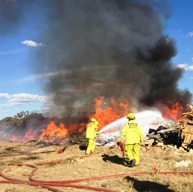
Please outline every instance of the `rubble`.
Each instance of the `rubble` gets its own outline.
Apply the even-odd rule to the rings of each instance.
[[[187,106],[188,106],[191,111],[189,112],[182,113],[183,118],[185,118],[180,122],[180,126],[181,132],[180,134],[182,141],[183,139],[182,143],[182,147],[187,148],[185,149],[190,150],[193,146],[193,105],[188,104]]]
[[[179,135],[180,129],[175,126],[173,128],[161,125],[156,129],[149,129],[149,133],[146,135],[145,144],[146,145],[158,146],[169,145],[179,145]]]
[[[189,112],[182,113],[183,120],[180,121],[180,123],[164,125],[159,126],[157,129],[151,129],[150,127],[148,134],[146,135],[145,144],[147,146],[156,146],[171,145],[175,146],[180,149],[180,150],[189,152],[193,147],[193,105],[188,104],[187,106],[192,110]]]

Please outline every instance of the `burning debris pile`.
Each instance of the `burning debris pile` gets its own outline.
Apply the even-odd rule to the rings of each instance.
[[[189,112],[182,113],[183,119],[184,120],[181,120],[179,124],[173,123],[175,124],[170,124],[163,126],[162,125],[160,126],[156,129],[149,129],[149,133],[147,134],[146,145],[150,145],[155,146],[155,145],[159,146],[167,145],[174,145],[181,149],[188,151],[193,147],[193,105],[188,104],[187,106],[192,110]]]

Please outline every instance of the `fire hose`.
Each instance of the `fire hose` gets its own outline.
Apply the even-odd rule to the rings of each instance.
[[[139,176],[143,175],[152,174],[152,172],[135,172],[124,174],[119,174],[104,176],[90,178],[86,178],[70,180],[52,181],[35,180],[33,177],[38,168],[37,166],[39,166],[53,163],[53,161],[51,162],[46,162],[39,164],[34,165],[28,164],[7,164],[10,166],[25,166],[29,167],[33,169],[29,175],[29,180],[25,180],[12,178],[7,176],[1,172],[0,173],[0,177],[4,178],[6,180],[0,180],[0,183],[9,184],[26,184],[32,186],[38,186],[49,190],[53,192],[64,192],[60,190],[53,187],[69,187],[74,188],[91,190],[96,191],[110,192],[114,192],[114,191],[109,189],[96,187],[81,185],[74,184],[86,181],[93,181],[105,179],[116,178],[124,177],[129,176]],[[172,175],[193,175],[193,172],[159,172],[157,168],[153,166],[153,173],[157,174]]]
[[[29,176],[29,181],[27,181],[25,180],[12,178],[5,175],[1,172],[0,171],[0,176],[7,180],[1,180],[0,183],[15,184],[25,184],[33,186],[39,186],[47,189],[54,192],[64,192],[62,191],[57,189],[50,186],[63,187],[67,187],[83,189],[87,189],[95,191],[112,192],[113,192],[112,190],[101,188],[88,186],[82,185],[75,185],[72,183],[77,183],[82,181],[86,181],[87,179],[73,180],[55,181],[41,181],[37,180],[31,181],[33,180],[32,177],[34,174],[38,169],[38,167],[34,165],[26,164],[20,164],[12,165],[14,164],[10,164],[8,165],[17,166],[27,166],[33,168],[33,169]],[[92,180],[97,180],[97,178],[93,178]],[[43,164],[50,164],[50,162],[46,163]],[[43,165],[42,163],[41,165]]]

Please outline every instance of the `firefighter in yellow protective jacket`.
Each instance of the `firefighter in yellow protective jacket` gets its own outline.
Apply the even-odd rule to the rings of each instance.
[[[125,151],[125,155],[126,155],[129,161],[129,166],[131,167],[139,165],[140,161],[140,152],[141,144],[143,144],[143,133],[141,128],[135,121],[135,116],[133,113],[129,113],[127,117],[129,121],[123,128],[120,135],[120,139],[119,142],[124,142]]]
[[[86,137],[88,141],[88,145],[86,150],[86,154],[89,155],[93,153],[91,152],[94,152],[96,144],[95,141],[95,139],[98,133],[98,127],[99,123],[98,122],[95,118],[91,118],[91,119],[87,126],[86,131]]]

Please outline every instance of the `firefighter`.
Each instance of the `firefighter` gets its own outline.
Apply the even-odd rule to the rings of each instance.
[[[143,145],[143,133],[140,126],[135,122],[135,116],[133,113],[129,113],[127,117],[128,121],[128,123],[126,123],[121,132],[119,141],[117,142],[121,142],[124,143],[125,150],[125,154],[127,157],[129,161],[129,166],[131,167],[139,165],[140,161],[140,150],[141,146],[139,145]]]
[[[98,129],[99,123],[95,118],[91,118],[91,119],[87,126],[86,131],[86,137],[88,141],[88,145],[86,150],[86,154],[89,155],[93,153],[91,152],[94,152],[96,144],[95,141],[95,139],[98,133]]]

